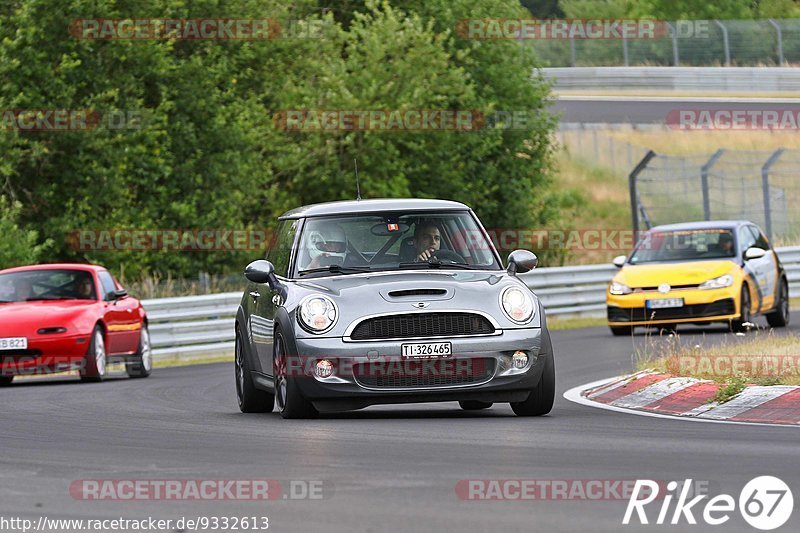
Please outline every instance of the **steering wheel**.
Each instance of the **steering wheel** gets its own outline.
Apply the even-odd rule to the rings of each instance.
[[[435,257],[441,261],[445,261],[455,263],[465,264],[466,262],[463,257],[459,254],[453,251],[444,249],[440,249],[432,252],[432,257]]]

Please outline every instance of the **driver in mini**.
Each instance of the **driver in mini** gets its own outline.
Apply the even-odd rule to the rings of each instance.
[[[415,262],[424,262],[429,260],[435,251],[439,250],[441,246],[441,234],[439,229],[435,223],[429,221],[420,223],[416,226],[413,238],[413,243],[417,254]]]
[[[343,266],[346,257],[347,241],[346,235],[343,229],[337,224],[330,225],[321,225],[317,228],[309,232],[308,239],[308,253],[311,260],[306,268],[309,269],[323,268],[333,265]]]

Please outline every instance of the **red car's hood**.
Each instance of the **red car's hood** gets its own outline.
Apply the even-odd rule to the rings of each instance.
[[[98,303],[93,300],[58,300],[52,301],[13,302],[0,304],[0,337],[31,336],[40,328],[47,327],[66,327],[70,329],[74,329],[73,319],[91,308]]]

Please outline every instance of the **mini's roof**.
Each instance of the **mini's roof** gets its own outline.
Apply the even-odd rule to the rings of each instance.
[[[331,202],[309,205],[293,209],[283,214],[279,219],[294,219],[299,218],[332,215],[369,213],[400,211],[458,211],[469,210],[469,207],[461,203],[447,200],[427,199],[370,199],[366,200],[356,200]]]
[[[78,263],[50,263],[48,264],[41,264],[22,266],[0,270],[0,273],[6,273],[39,270],[78,270],[95,272],[107,270],[104,267],[97,265]]]
[[[752,222],[745,220],[719,220],[715,221],[701,221],[680,223],[664,225],[654,227],[649,231],[680,231],[691,230],[714,229],[734,229],[740,226],[745,225],[753,224]]]

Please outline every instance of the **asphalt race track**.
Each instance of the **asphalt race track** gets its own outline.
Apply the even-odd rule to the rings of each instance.
[[[551,111],[561,115],[561,122],[568,123],[648,124],[665,124],[669,113],[678,110],[709,110],[713,109],[736,110],[755,110],[798,109],[800,100],[776,98],[744,98],[726,97],[722,98],[712,97],[647,97],[625,96],[559,96],[551,107]]]
[[[762,475],[776,475],[793,487],[796,506],[800,495],[800,428],[748,426],[659,419],[611,412],[570,403],[560,396],[569,388],[630,370],[633,351],[643,348],[647,337],[615,338],[604,327],[553,332],[559,389],[554,413],[544,418],[518,419],[506,404],[478,413],[461,411],[456,403],[379,407],[307,421],[282,420],[278,414],[243,415],[236,406],[232,363],[155,370],[149,379],[133,380],[121,377],[98,384],[82,384],[70,377],[37,382],[18,382],[0,391],[3,406],[0,436],[0,516],[32,518],[153,518],[269,516],[270,531],[318,532],[449,531],[685,531],[689,526],[621,525],[627,501],[463,501],[455,493],[456,482],[466,479],[629,480],[640,478],[681,481],[690,478],[708,483],[711,494],[738,495],[747,480]],[[323,499],[278,499],[274,501],[84,501],[70,496],[70,483],[85,479],[256,479],[278,479],[285,491],[289,480],[323,482]],[[681,336],[694,342],[713,343],[732,338],[720,329],[689,328]],[[752,531],[736,510],[725,526],[693,526],[691,531]],[[781,530],[798,531],[799,510]],[[652,523],[658,514],[659,504],[647,513]],[[694,514],[702,524],[702,509]]]

